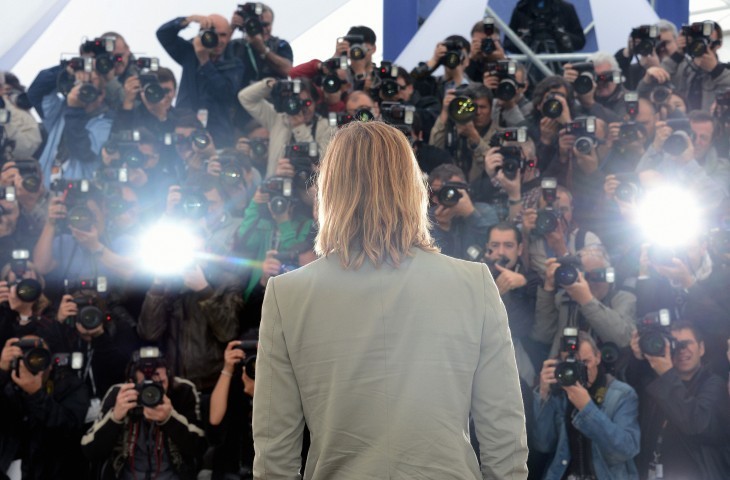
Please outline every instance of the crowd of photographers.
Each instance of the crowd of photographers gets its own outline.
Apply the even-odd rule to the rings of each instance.
[[[493,18],[476,21],[469,40],[456,34],[436,43],[432,56],[410,71],[387,61],[372,63],[378,40],[370,27],[354,26],[334,41],[333,57],[294,64],[291,45],[272,34],[274,13],[266,4],[246,3],[228,19],[219,15],[179,17],[159,27],[156,38],[183,70],[179,80],[155,58],[137,57],[119,32],[107,32],[81,44],[78,55],[40,72],[26,90],[10,72],[2,74],[0,219],[0,478],[250,478],[253,454],[250,419],[261,305],[268,279],[312,262],[317,221],[313,175],[335,129],[352,121],[385,121],[407,135],[430,187],[433,236],[445,255],[488,264],[507,310],[526,407],[531,479],[730,478],[728,371],[730,256],[730,69],[716,58],[723,32],[714,21],[677,27],[665,21],[630,29],[627,46],[614,54],[598,52],[547,77],[509,58]],[[700,203],[703,221],[686,242],[669,250],[642,235],[641,203],[671,184]],[[511,25],[538,51],[572,51],[584,43],[574,10],[565,2],[521,2]],[[680,210],[663,212],[681,226],[693,223]],[[190,41],[179,34],[191,24],[200,30]],[[156,261],[171,256],[171,269]]]

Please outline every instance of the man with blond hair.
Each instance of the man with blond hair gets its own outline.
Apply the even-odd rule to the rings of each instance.
[[[485,479],[525,479],[527,454],[524,415],[517,372],[504,306],[486,265],[448,258],[438,252],[428,230],[428,197],[421,173],[406,137],[399,130],[377,121],[352,123],[338,130],[323,157],[318,182],[318,233],[315,249],[321,258],[302,268],[270,279],[264,300],[258,352],[253,427],[255,450],[254,479],[300,479],[302,438],[305,422],[312,439],[304,477],[312,480],[389,479],[437,478],[446,480]],[[473,418],[480,445],[481,470],[469,441],[468,416]]]

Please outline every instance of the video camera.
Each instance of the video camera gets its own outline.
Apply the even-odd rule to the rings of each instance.
[[[512,100],[516,95],[519,87],[515,76],[517,63],[510,60],[499,60],[499,61],[487,64],[486,69],[489,76],[495,76],[499,78],[499,83],[495,93],[496,98],[505,101]]]
[[[565,126],[566,133],[577,137],[574,144],[575,147],[578,152],[584,155],[590,154],[597,142],[595,137],[596,131],[596,117],[592,116],[582,116],[576,118]]]
[[[261,3],[248,2],[244,4],[239,4],[235,14],[241,17],[245,21],[242,29],[246,34],[247,36],[252,37],[263,33],[263,27],[261,23],[261,16],[263,12],[263,4]]]
[[[138,401],[138,407],[135,407],[136,413],[141,413],[141,407],[153,408],[163,403],[165,392],[163,383],[152,380],[158,368],[166,366],[164,359],[161,355],[158,347],[143,347],[133,353],[131,373],[133,375],[135,371],[140,371],[144,375],[144,379],[135,385],[135,390],[139,392]]]
[[[714,46],[715,42],[711,40],[711,36],[714,30],[714,21],[706,21],[702,22],[695,22],[689,25],[683,25],[679,33],[687,38],[687,43],[686,52],[693,58],[697,58],[707,53],[708,49]]]
[[[556,388],[561,387],[565,387],[580,384],[586,387],[588,380],[588,375],[587,368],[584,362],[577,359],[579,345],[578,328],[566,327],[563,331],[563,335],[561,338],[561,352],[567,353],[567,357],[563,360],[556,364],[554,375],[557,381]]]
[[[657,25],[643,25],[632,29],[630,36],[633,42],[633,49],[637,55],[646,56],[651,55],[654,51],[658,43],[659,31]]]

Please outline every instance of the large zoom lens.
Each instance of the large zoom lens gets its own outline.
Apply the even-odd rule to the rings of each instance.
[[[212,49],[218,46],[219,42],[218,34],[212,29],[207,29],[209,30],[204,30],[200,32],[200,39],[201,43],[204,47],[208,49]]]
[[[92,103],[98,99],[100,92],[92,84],[86,83],[79,88],[78,97],[81,102],[88,105]]]
[[[244,365],[244,370],[247,376],[253,380],[255,379],[256,369],[256,355],[251,355],[246,358]]]
[[[657,331],[641,332],[639,339],[639,346],[643,354],[653,356],[664,356],[665,346],[665,335]]]
[[[42,295],[42,286],[36,279],[24,279],[16,284],[16,294],[19,299],[24,302],[29,303],[35,302]]]
[[[159,405],[163,402],[164,392],[163,386],[159,383],[151,380],[145,380],[140,384],[138,384],[136,388],[139,392],[138,403],[144,407],[153,408]]]
[[[568,360],[561,362],[556,366],[554,374],[557,381],[560,386],[571,386],[576,384],[579,382],[585,382],[586,378],[586,368],[583,362],[576,360]]]
[[[459,51],[450,50],[446,52],[442,58],[443,65],[448,68],[453,69],[459,66],[461,62],[461,56]]]
[[[555,271],[554,277],[557,284],[563,286],[568,286],[574,284],[578,280],[579,276],[578,269],[574,265],[570,264],[566,264],[564,265],[560,265]]]
[[[535,227],[535,232],[540,235],[545,235],[554,231],[558,228],[558,223],[559,219],[555,211],[543,209],[543,210],[538,211]]]
[[[466,96],[457,96],[449,103],[448,110],[449,118],[456,123],[462,124],[467,123],[472,120],[476,113],[476,106],[472,100],[472,99]]]
[[[462,197],[461,191],[460,193],[457,188],[452,186],[443,186],[439,191],[437,197],[440,205],[447,207],[451,207],[455,206]]]
[[[578,152],[584,155],[589,155],[593,148],[594,143],[592,138],[588,137],[579,137],[575,142],[574,146]]]
[[[553,97],[546,99],[542,106],[542,111],[543,115],[549,118],[555,119],[561,116],[563,112],[563,106],[561,102],[556,98]]]
[[[77,316],[76,321],[82,325],[87,330],[92,330],[102,325],[104,318],[104,314],[98,307],[91,305],[87,305],[81,308]]]
[[[148,102],[152,104],[156,104],[162,101],[165,97],[166,93],[165,89],[158,83],[150,83],[145,85],[143,90],[145,98]]]
[[[516,96],[517,90],[517,84],[513,80],[509,79],[502,79],[499,84],[496,91],[496,97],[503,101],[507,101],[512,100]]]
[[[337,75],[326,75],[322,81],[322,87],[324,91],[331,94],[339,91],[342,85],[342,81],[340,79]]]
[[[587,72],[584,72],[579,75],[574,82],[574,88],[576,93],[582,95],[589,93],[593,88],[594,84],[592,74]]]

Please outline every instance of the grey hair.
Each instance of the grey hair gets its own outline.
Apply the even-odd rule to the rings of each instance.
[[[608,53],[599,51],[595,53],[588,57],[588,61],[591,61],[594,65],[603,64],[607,63],[611,65],[611,69],[615,71],[621,70],[618,63],[614,56]]]
[[[610,258],[607,251],[603,245],[599,243],[594,243],[587,245],[578,252],[578,253],[581,258],[590,257],[598,259],[602,261],[604,265],[604,269],[605,268],[611,267]]]
[[[678,30],[675,24],[668,20],[664,19],[660,19],[657,23],[657,26],[660,32],[671,31],[674,37],[676,38],[678,34]]]

